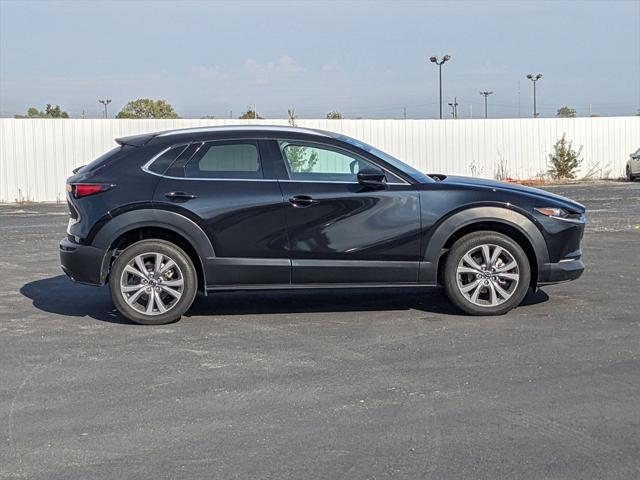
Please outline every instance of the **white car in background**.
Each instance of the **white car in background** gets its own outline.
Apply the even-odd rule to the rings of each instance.
[[[629,159],[626,166],[626,175],[629,181],[632,181],[636,179],[640,178],[640,148],[633,153],[629,155]]]

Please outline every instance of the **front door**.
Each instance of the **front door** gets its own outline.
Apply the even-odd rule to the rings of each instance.
[[[348,283],[379,284],[418,282],[420,234],[420,216],[419,197],[413,186],[390,173],[386,173],[387,187],[381,190],[364,187],[357,182],[357,174],[360,169],[375,167],[371,162],[348,150],[329,145],[294,140],[278,142],[279,151],[285,163],[288,179],[280,180],[284,201],[292,266],[292,280],[293,284]]]
[[[162,178],[156,190],[154,201],[164,207],[183,212],[202,226],[211,240],[215,254],[215,258],[203,259],[208,286],[259,284],[290,284],[291,266],[287,246],[283,198],[277,180],[266,175],[260,141],[248,140],[226,140],[192,144],[187,151],[176,160]]]

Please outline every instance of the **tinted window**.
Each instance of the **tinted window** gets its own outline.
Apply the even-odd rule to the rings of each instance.
[[[99,167],[105,164],[123,150],[125,146],[118,146],[106,152],[88,164],[82,167],[78,172],[90,172],[95,170]]]
[[[296,180],[333,181],[357,182],[357,175],[360,170],[367,168],[379,168],[374,165],[354,155],[352,156],[345,152],[335,150],[328,146],[321,146],[304,143],[282,141],[280,145],[290,178]],[[387,173],[387,180],[391,182],[398,182],[397,178]]]
[[[239,143],[228,143],[206,143],[186,165],[184,171],[185,177],[196,178],[225,178],[256,179],[263,178],[261,165],[257,145],[251,142]]]
[[[159,174],[163,174],[167,169],[180,154],[188,146],[184,145],[173,147],[168,150],[155,159],[153,163],[149,165],[148,170]]]

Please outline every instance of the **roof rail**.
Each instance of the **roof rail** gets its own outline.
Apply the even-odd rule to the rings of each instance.
[[[295,127],[275,125],[222,125],[220,126],[196,127],[164,131],[155,135],[159,137],[163,137],[173,135],[193,133],[219,132],[232,131],[261,131],[296,132],[301,132],[324,136],[331,136],[325,131],[299,127]]]

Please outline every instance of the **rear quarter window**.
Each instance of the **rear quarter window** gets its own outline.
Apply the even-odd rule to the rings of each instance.
[[[162,175],[188,146],[186,145],[179,145],[168,149],[159,155],[147,168],[150,171]]]

